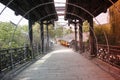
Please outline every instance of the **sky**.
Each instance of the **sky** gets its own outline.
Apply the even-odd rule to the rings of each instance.
[[[96,18],[99,22],[101,24],[109,23],[109,17],[108,10],[106,13],[102,13],[97,16]],[[94,18],[94,20],[98,25],[97,20],[96,22]]]
[[[8,8],[6,8],[0,16],[0,21],[6,22],[10,22],[10,21],[16,24],[17,24],[22,17],[23,16],[18,15],[20,16],[16,16],[13,10],[12,10]],[[20,22],[20,25],[27,25],[28,24],[28,20],[24,19]],[[0,3],[0,13],[2,10],[5,6]]]
[[[10,10],[12,9],[6,8],[2,14],[0,16],[0,21],[6,22],[4,21],[10,22],[10,21],[16,24],[17,24],[22,17],[23,16],[18,15],[20,16],[16,16],[14,13],[14,11]],[[100,22],[98,23],[102,24],[108,23],[108,13],[101,13],[100,15],[95,18]],[[55,2],[55,6],[65,6],[65,4],[64,4],[66,0],[54,0]],[[59,18],[58,22],[60,22],[61,24],[65,24],[68,22],[64,21],[64,16],[59,16]],[[20,22],[20,25],[27,25],[28,24],[28,20],[24,19]],[[2,10],[5,6],[0,3],[0,13]],[[64,13],[64,11],[60,12],[57,13]],[[58,2],[62,2],[63,3],[58,3]],[[96,22],[95,19],[94,21]]]

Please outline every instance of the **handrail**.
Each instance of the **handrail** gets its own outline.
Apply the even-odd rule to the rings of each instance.
[[[27,46],[16,48],[4,49],[0,50],[0,79],[2,79],[8,72],[12,70],[17,69],[21,66],[27,63],[28,63],[33,60],[39,58],[41,54],[42,54],[41,49],[39,45],[33,45],[32,50],[27,44]],[[51,50],[51,47],[49,47],[49,50]]]
[[[19,47],[21,48],[16,48],[8,49],[0,50],[0,66],[1,64],[0,69],[0,73],[4,73],[9,71],[9,70],[13,69],[19,65],[31,59],[31,53],[29,47]]]
[[[115,46],[109,45],[109,52],[108,50],[108,46],[106,45],[101,44],[97,44],[98,48],[98,50],[97,57],[102,60],[106,62],[111,64],[112,65],[117,67],[120,68],[120,46]]]

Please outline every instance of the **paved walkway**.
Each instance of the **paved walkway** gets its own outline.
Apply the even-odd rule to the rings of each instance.
[[[80,55],[81,54],[76,53],[70,49],[68,48],[63,47],[59,45],[55,45],[54,51],[48,54],[41,59],[37,61],[33,64],[27,68],[18,75],[13,79],[11,80],[115,80],[111,75],[107,73],[102,70],[97,66],[87,59]]]

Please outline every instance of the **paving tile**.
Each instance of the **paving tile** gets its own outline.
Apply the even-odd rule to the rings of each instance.
[[[59,45],[55,45],[54,47],[54,51],[49,53],[45,56],[37,61],[33,64],[31,65],[15,77],[14,76],[13,80],[115,80],[111,75],[106,72],[102,70],[96,65],[94,64],[89,60],[85,58],[81,55],[73,51],[71,50],[73,49],[66,48]]]

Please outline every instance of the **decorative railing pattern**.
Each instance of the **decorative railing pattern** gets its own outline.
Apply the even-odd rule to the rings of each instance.
[[[31,60],[32,56],[31,57],[31,52],[29,48],[30,47],[23,47],[19,48],[15,48],[11,49],[0,50],[0,74],[4,74],[13,69],[19,65]]]
[[[97,57],[102,60],[115,66],[120,68],[120,46],[116,46],[108,45],[109,46],[105,45],[100,44],[96,45],[98,46],[98,50]]]

